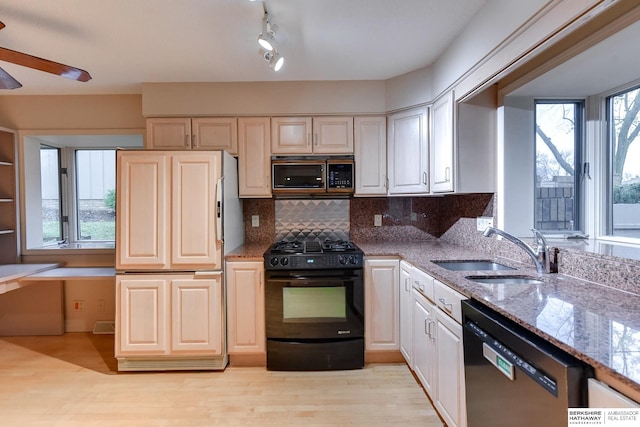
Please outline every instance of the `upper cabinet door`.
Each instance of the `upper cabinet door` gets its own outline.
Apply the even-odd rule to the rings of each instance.
[[[172,157],[172,214],[171,218],[172,230],[172,267],[184,268],[205,266],[209,269],[222,269],[222,242],[216,235],[216,186],[221,175],[221,152],[199,152],[197,153],[175,153]]]
[[[429,192],[428,178],[428,142],[427,125],[428,117],[426,108],[417,108],[390,115],[388,125],[388,165],[389,195],[412,194],[425,194]]]
[[[356,117],[354,120],[354,155],[356,167],[355,171],[356,175],[355,182],[356,184],[355,195],[386,195],[387,163],[386,130],[386,119],[383,115],[376,117]]]
[[[240,197],[271,197],[271,163],[270,120],[268,117],[238,118],[239,137],[238,176]]]
[[[192,143],[191,138],[192,134],[191,127],[191,119],[187,118],[150,118],[146,120],[147,130],[145,146],[152,149],[179,150],[190,149]]]
[[[273,117],[271,120],[271,153],[279,155],[294,154],[311,154],[313,150],[312,143],[312,119],[309,117]]]
[[[431,110],[432,115],[431,126],[431,139],[430,143],[431,153],[431,162],[430,166],[431,176],[431,191],[435,193],[438,192],[450,192],[454,190],[454,183],[453,179],[454,167],[454,92],[449,92],[434,103]]]
[[[192,130],[193,134],[192,145],[192,149],[223,150],[232,155],[238,155],[237,138],[237,120],[234,116],[230,118],[226,117],[220,118],[209,117],[205,118],[196,118],[192,119]]]
[[[353,117],[313,117],[313,153],[318,154],[353,154],[354,150],[354,131],[353,129],[354,121]]]
[[[169,183],[169,157],[166,153],[149,151],[139,151],[133,152],[117,151],[117,224],[116,269],[152,268],[166,268],[169,264],[167,245],[167,239],[170,234],[168,223]]]

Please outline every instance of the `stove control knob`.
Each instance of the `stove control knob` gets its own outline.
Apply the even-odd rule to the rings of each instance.
[[[342,255],[341,254],[338,258],[339,263],[343,265],[345,265],[346,264],[348,260],[347,257],[346,257]]]
[[[356,260],[357,260],[355,256],[351,255],[350,257],[349,255],[349,263],[352,264],[356,264]]]
[[[271,265],[274,266],[278,265],[278,258],[276,257],[272,257],[269,262],[270,262]]]
[[[282,257],[280,261],[281,265],[283,266],[287,266],[289,263],[289,259],[286,257]]]

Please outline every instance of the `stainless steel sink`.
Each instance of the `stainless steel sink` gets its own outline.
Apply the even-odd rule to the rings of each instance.
[[[524,276],[466,276],[466,278],[475,282],[483,284],[492,284],[515,285],[535,285],[544,283],[543,281],[532,277]]]
[[[498,263],[488,260],[444,260],[440,261],[431,261],[439,266],[448,270],[457,271],[471,271],[490,270],[494,271],[501,270],[514,270],[514,268]]]

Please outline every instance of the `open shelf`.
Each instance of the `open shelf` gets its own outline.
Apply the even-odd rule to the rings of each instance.
[[[0,264],[9,264],[19,262],[19,258],[17,236],[17,213],[16,198],[17,194],[16,169],[15,165],[16,159],[16,142],[15,133],[7,130],[0,129]]]

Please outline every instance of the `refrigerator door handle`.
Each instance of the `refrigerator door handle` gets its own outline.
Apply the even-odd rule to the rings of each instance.
[[[216,236],[219,241],[223,241],[222,215],[222,198],[223,194],[222,191],[223,177],[217,179],[216,196]]]

